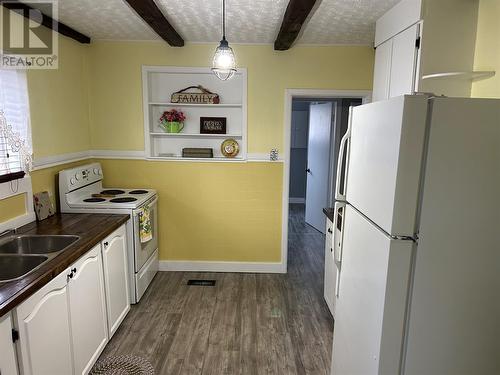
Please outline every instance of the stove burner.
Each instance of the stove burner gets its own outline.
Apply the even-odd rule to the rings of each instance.
[[[107,190],[104,190],[100,192],[100,194],[111,195],[115,195],[124,194],[125,192],[126,191],[115,189],[111,189]]]
[[[132,190],[134,191],[130,191],[129,194],[137,195],[141,194],[145,194],[149,192],[145,190]]]
[[[93,198],[88,198],[83,200],[83,202],[102,202],[106,200],[103,198],[99,198],[95,197]]]
[[[123,197],[121,198],[114,198],[110,200],[110,202],[117,203],[126,203],[135,201],[138,199],[131,197]]]

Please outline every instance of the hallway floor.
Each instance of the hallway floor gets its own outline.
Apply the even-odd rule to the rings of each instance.
[[[333,320],[323,299],[324,236],[304,223],[304,205],[290,204],[288,274],[197,273],[189,272],[159,272],[139,305],[134,305],[101,357],[130,354],[147,358],[153,365],[157,374],[271,374],[275,375],[302,374],[329,375],[332,343]],[[217,279],[216,287],[186,286],[188,279]]]

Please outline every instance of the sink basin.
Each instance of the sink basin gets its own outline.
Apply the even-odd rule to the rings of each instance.
[[[39,267],[43,263],[50,257],[43,255],[0,255],[0,282],[5,282],[14,280],[20,278],[25,275]]]
[[[0,239],[0,254],[47,254],[61,251],[79,239],[79,236],[67,235],[13,235]]]

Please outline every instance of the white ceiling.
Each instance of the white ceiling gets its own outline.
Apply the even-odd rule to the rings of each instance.
[[[400,0],[318,0],[319,5],[315,7],[296,43],[315,44],[373,44],[375,20]],[[59,0],[59,20],[94,39],[127,40],[154,40],[159,38],[142,19],[134,13],[124,0]],[[273,43],[278,33],[285,10],[289,0],[226,0],[227,18],[227,37],[230,43]],[[155,0],[170,22],[186,42],[219,42],[221,35],[221,0]]]

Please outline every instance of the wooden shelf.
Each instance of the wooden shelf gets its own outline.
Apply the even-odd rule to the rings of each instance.
[[[186,137],[207,138],[240,138],[243,136],[240,134],[211,134],[189,133],[170,133],[154,132],[150,132],[150,136],[161,137]]]
[[[240,104],[228,104],[230,103],[224,104],[225,103],[217,104],[204,104],[186,103],[182,103],[160,102],[150,102],[147,104],[157,106],[166,106],[187,107],[193,107],[218,108],[216,107],[223,108],[231,107],[236,108],[240,108],[243,106]]]
[[[471,72],[447,72],[431,74],[422,76],[422,80],[433,79],[443,79],[448,78],[468,80],[476,81],[493,77],[495,75],[495,71],[473,71]]]

